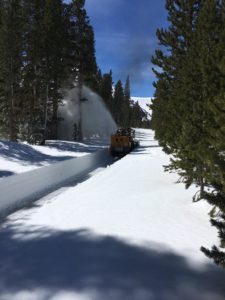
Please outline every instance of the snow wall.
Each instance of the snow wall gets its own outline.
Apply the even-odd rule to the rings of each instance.
[[[16,175],[13,175],[0,181],[0,216],[4,216],[31,203],[41,197],[64,185],[80,178],[92,170],[103,165],[105,165],[112,160],[108,153],[108,149],[104,149],[91,154],[89,154],[78,158],[74,158],[48,166],[37,169]]]

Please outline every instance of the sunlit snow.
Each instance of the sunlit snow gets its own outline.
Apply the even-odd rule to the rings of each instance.
[[[1,242],[0,253],[0,300],[133,300],[223,300],[225,293],[224,279],[225,272],[210,261],[199,250],[202,245],[209,247],[218,242],[216,229],[210,226],[208,213],[211,207],[204,202],[193,203],[191,199],[196,190],[195,186],[186,191],[184,185],[175,183],[178,178],[176,174],[164,173],[163,166],[169,163],[169,158],[162,151],[154,139],[154,133],[150,130],[137,129],[137,136],[140,141],[140,147],[128,155],[107,167],[99,168],[73,185],[65,186],[34,203],[33,207],[28,207],[11,215],[1,223],[0,238]]]

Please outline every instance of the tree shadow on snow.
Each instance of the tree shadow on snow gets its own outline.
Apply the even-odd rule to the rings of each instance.
[[[52,148],[54,148],[61,151],[82,152],[88,153],[92,153],[96,151],[100,150],[107,147],[109,143],[109,142],[102,140],[85,140],[85,141],[81,143],[77,142],[61,141],[47,141],[47,145]]]
[[[17,223],[17,227],[5,227],[0,232],[1,245],[0,250],[0,286],[1,290],[0,299],[7,299],[7,294],[15,295],[22,290],[32,291],[39,289],[48,291],[48,297],[39,299],[50,299],[63,291],[82,293],[93,291],[90,299],[95,300],[202,300],[217,300],[224,299],[225,291],[224,281],[225,277],[225,271],[212,265],[205,266],[204,270],[194,269],[188,265],[185,259],[169,251],[159,252],[128,244],[121,240],[108,236],[97,236],[86,230],[68,231],[64,232],[42,229],[31,228],[27,231]],[[35,232],[33,238],[28,236]]]
[[[148,140],[148,141],[150,140],[150,141],[154,141],[156,140],[152,139],[153,138],[152,134],[147,133],[143,132],[136,131],[135,135],[137,139],[141,141],[141,140],[144,141]],[[151,140],[150,139],[151,138]]]
[[[38,151],[31,146],[26,144],[4,141],[4,143],[0,148],[0,156],[7,158],[8,160],[15,161],[24,161],[24,165],[31,164],[31,163],[40,166],[47,162],[50,163],[62,161],[73,157],[71,156],[55,156],[47,155]]]
[[[137,155],[139,154],[144,155],[142,154],[149,155],[150,153],[145,151],[148,149],[155,148],[159,148],[161,147],[157,144],[153,145],[151,145],[145,146],[141,145],[134,149],[130,154],[133,155]]]
[[[14,172],[6,170],[0,170],[0,178],[2,177],[6,177],[16,174]]]

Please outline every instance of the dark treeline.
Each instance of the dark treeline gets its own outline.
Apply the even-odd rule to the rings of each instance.
[[[131,99],[130,90],[130,81],[129,76],[127,77],[124,88],[120,79],[114,86],[112,76],[112,70],[110,72],[101,76],[101,73],[99,73],[100,79],[101,77],[99,88],[97,91],[101,97],[105,100],[107,108],[108,108],[114,118],[114,119],[118,126],[123,127],[133,127],[150,128],[150,121],[148,120],[146,112],[142,110],[138,103]]]
[[[156,51],[152,61],[157,67],[154,71],[157,76],[155,98],[152,105],[153,113],[152,125],[155,131],[156,136],[165,152],[173,155],[170,165],[165,168],[169,171],[177,171],[180,175],[187,188],[193,184],[199,186],[199,193],[193,197],[194,201],[205,199],[213,206],[211,223],[218,228],[221,243],[220,247],[213,246],[211,250],[202,247],[203,252],[217,263],[225,267],[225,253],[223,249],[225,245],[225,114],[225,0],[166,0],[166,7],[168,14],[169,28],[157,30],[157,36],[161,47]]]
[[[94,33],[85,9],[85,0],[74,0],[66,3],[61,0],[0,0],[0,133],[2,137],[15,141],[19,138],[28,140],[32,133],[41,128],[44,132],[45,137],[57,138],[57,125],[59,121],[57,117],[58,107],[62,99],[62,88],[68,88],[84,84],[101,94],[115,117],[119,125],[130,125],[137,126],[141,125],[140,107],[130,101],[127,87],[121,90],[121,83],[117,84],[114,98],[112,94],[112,73],[102,75],[96,63]],[[124,120],[125,111],[129,105],[129,112]]]

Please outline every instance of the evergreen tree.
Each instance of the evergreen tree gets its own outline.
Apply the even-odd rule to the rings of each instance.
[[[206,256],[212,259],[213,259],[216,264],[222,266],[224,269],[225,267],[225,252],[221,250],[216,246],[214,245],[211,250],[204,248],[206,247],[201,247],[201,249]],[[225,215],[221,215],[219,220],[215,220],[213,218],[211,221],[212,225],[216,227],[217,228],[219,233],[219,237],[221,241],[220,247],[224,249],[225,247]]]
[[[92,87],[96,88],[97,76],[98,71],[96,61],[95,52],[95,48],[94,33],[85,9],[85,0],[73,0],[69,6],[69,19],[70,19],[68,31],[69,45],[68,51],[69,63],[69,73],[73,72],[72,73],[72,82],[77,82],[78,85],[83,83],[87,85],[92,88]]]
[[[130,88],[130,80],[129,76],[127,76],[124,90],[124,95],[126,100],[129,101],[130,101],[131,96],[130,93],[131,93]]]
[[[97,70],[96,79],[96,83],[93,87],[93,89],[96,93],[100,95],[101,93],[101,85],[103,77],[102,74],[101,70],[98,68]]]
[[[70,6],[70,11],[69,34],[68,33],[69,41],[68,55],[69,59],[69,72],[72,76],[71,77],[71,83],[78,87],[78,97],[81,101],[82,97],[82,89],[83,83],[90,87],[96,90],[97,88],[97,78],[98,70],[96,62],[95,53],[95,49],[94,34],[92,26],[90,24],[86,11],[84,7],[85,3],[85,0],[73,0]],[[78,126],[78,130],[80,134],[79,139],[82,140],[82,131],[81,124],[82,126],[81,113],[81,106],[79,106],[80,114],[79,112],[80,117]]]
[[[156,136],[166,152],[172,154],[173,158],[167,170],[177,170],[187,187],[194,183],[200,187],[200,194],[193,200],[206,199],[220,210],[220,220],[212,220],[212,224],[218,228],[221,240],[221,246],[224,246],[224,181],[225,177],[224,150],[224,145],[220,138],[224,135],[223,129],[224,117],[224,75],[223,70],[224,42],[223,38],[224,18],[224,1],[209,0],[201,1],[172,1],[167,1],[167,7],[171,24],[168,31],[161,30],[157,32],[160,43],[167,48],[164,54],[162,50],[156,51],[153,61],[162,71],[155,71],[157,77],[155,99],[152,106],[153,112],[153,126],[156,131]],[[224,253],[214,246],[211,251],[204,248],[201,249],[217,263],[224,265]],[[206,193],[205,186],[209,186],[210,190]]]
[[[214,126],[208,106],[213,100],[214,95],[217,94],[220,78],[216,61],[216,51],[221,23],[216,0],[206,0],[203,4],[199,13],[194,34],[193,33],[192,44],[187,56],[185,68],[184,95],[192,108],[191,115],[183,119],[184,139],[188,153],[188,158],[191,158],[194,163],[195,168],[195,172],[192,171],[192,176],[200,187],[200,198],[204,196],[204,186],[209,184],[209,180],[211,169],[208,162],[212,154],[212,150],[211,143],[208,138],[208,129]],[[192,63],[189,62],[191,58]]]
[[[52,128],[52,133],[54,138],[56,138],[57,132],[57,115],[58,105],[61,99],[61,96],[58,89],[62,86],[62,83],[65,79],[65,73],[63,61],[64,56],[64,46],[65,34],[63,26],[64,24],[63,5],[62,0],[46,0],[45,7],[42,24],[44,33],[42,38],[43,42],[43,58],[44,58],[42,66],[43,70],[43,78],[45,99],[44,104],[44,127],[47,135],[48,122],[51,122]]]
[[[174,155],[174,159],[171,159],[171,163],[167,168],[168,171],[176,169],[188,187],[193,183],[201,184],[201,188],[204,188],[204,181],[203,176],[204,170],[204,166],[196,155],[197,144],[201,143],[199,140],[200,128],[195,121],[200,117],[195,115],[196,111],[193,104],[195,101],[195,108],[201,101],[202,97],[201,90],[197,86],[201,80],[201,76],[199,76],[199,72],[197,60],[198,54],[195,47],[194,38],[196,27],[196,22],[202,1],[167,1],[167,7],[169,16],[168,19],[172,24],[167,31],[161,29],[157,31],[157,35],[161,44],[167,48],[165,55],[162,50],[157,50],[155,56],[152,61],[161,68],[161,72],[155,70],[158,80],[155,84],[156,90],[155,99],[152,106],[153,112],[153,119],[152,121],[153,127],[156,131],[156,136],[166,152]]]
[[[143,112],[137,100],[136,102],[131,100],[130,113],[130,126],[139,128],[143,128],[143,124],[142,119],[144,117]]]
[[[112,110],[115,121],[118,126],[122,126],[123,121],[122,119],[123,115],[122,110],[124,98],[124,92],[121,80],[120,80],[116,83],[115,88],[115,90],[113,100],[113,105]]]
[[[225,110],[224,103],[225,79],[224,65],[225,35],[224,27],[225,25],[225,1],[219,2],[206,0],[199,18],[199,25],[202,35],[201,44],[203,56],[201,58],[203,81],[203,86],[204,96],[207,100],[205,108],[204,118],[204,129],[206,133],[206,140],[210,146],[202,154],[202,158],[206,161],[210,171],[207,175],[207,179],[211,187],[210,191],[204,193],[204,198],[211,204],[219,209],[219,213],[211,222],[213,226],[217,227],[221,241],[221,248],[225,248],[225,175],[224,150],[225,150],[224,135],[225,130],[224,123],[225,119],[224,114]],[[214,246],[211,251],[203,247],[202,250],[208,257],[214,259],[215,263],[219,264],[225,267],[225,251],[221,251],[218,247]]]
[[[25,31],[26,32],[24,44],[25,44],[25,50],[23,74],[23,98],[24,98],[22,107],[23,111],[23,118],[21,121],[24,130],[26,131],[22,133],[27,135],[23,138],[30,140],[32,134],[42,127],[44,123],[43,117],[44,113],[43,103],[44,91],[43,80],[44,72],[42,64],[44,60],[43,49],[44,48],[43,41],[43,26],[42,26],[44,15],[45,5],[45,1],[39,1],[34,0],[30,1],[26,1],[24,9],[25,11],[26,26]]]
[[[112,107],[113,103],[112,99],[113,97],[113,84],[112,73],[111,69],[109,73],[107,73],[103,74],[102,78],[100,82],[99,91],[99,93],[105,102],[107,107],[110,111],[112,111]]]
[[[19,0],[2,0],[0,3],[1,16],[0,29],[0,80],[1,102],[1,127],[9,138],[13,141],[17,140],[18,128],[18,116],[21,99],[19,94],[20,90],[22,61],[22,29],[23,25],[21,1]]]
[[[129,127],[130,125],[130,102],[131,98],[130,91],[130,80],[129,76],[127,76],[125,84],[124,92],[123,109],[122,107],[123,113],[123,126],[125,127]]]
[[[177,143],[177,136],[176,132],[180,132],[183,116],[188,108],[188,106],[182,98],[182,94],[181,91],[183,86],[181,81],[182,79],[183,65],[185,61],[186,54],[192,43],[192,36],[195,25],[197,14],[199,10],[201,2],[200,0],[180,1],[166,0],[166,7],[168,11],[168,19],[170,23],[168,30],[161,29],[157,31],[157,35],[160,45],[166,49],[165,52],[161,49],[156,50],[155,54],[152,59],[152,61],[160,70],[153,69],[158,81],[154,83],[156,89],[155,98],[152,105],[153,115],[152,123],[156,133],[156,136],[166,152],[175,154],[178,148]]]
[[[69,77],[69,86],[85,84],[97,91],[102,80],[101,75],[96,63],[95,52],[94,32],[84,7],[85,0],[74,0],[69,3],[65,3],[61,0],[1,0],[0,5],[0,83],[1,115],[0,130],[14,141],[19,133],[20,138],[29,139],[32,133],[42,128],[46,137],[50,132],[52,138],[56,138],[58,121],[57,116],[58,106],[62,99],[61,90]]]

